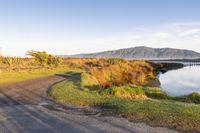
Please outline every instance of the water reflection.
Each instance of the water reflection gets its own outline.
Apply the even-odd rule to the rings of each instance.
[[[161,86],[163,90],[169,94],[169,95],[174,96],[178,96],[185,95],[189,94],[193,92],[200,92],[200,66],[189,66],[181,69],[169,71],[166,73],[160,75]]]

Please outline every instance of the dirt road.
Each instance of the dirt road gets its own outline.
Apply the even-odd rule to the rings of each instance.
[[[128,132],[135,133],[176,133],[178,132],[165,128],[155,127],[151,127],[143,123],[134,123],[122,118],[106,117],[100,117],[100,112],[97,110],[86,108],[67,106],[67,104],[65,108],[61,107],[57,104],[47,98],[47,90],[54,84],[67,78],[62,76],[52,76],[28,81],[0,87],[0,133],[124,133]]]

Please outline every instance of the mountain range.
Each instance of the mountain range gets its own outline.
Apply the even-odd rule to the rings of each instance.
[[[200,53],[190,50],[181,49],[167,48],[153,48],[141,46],[142,47],[136,47],[121,49],[117,50],[113,50],[101,52],[85,54],[80,54],[68,56],[66,55],[62,55],[59,57],[69,57],[88,58],[116,58],[135,59],[193,59],[200,58]]]

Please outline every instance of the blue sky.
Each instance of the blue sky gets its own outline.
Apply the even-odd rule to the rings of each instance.
[[[6,55],[23,55],[28,50],[43,50],[55,54],[71,54],[93,52],[137,46],[162,47],[169,47],[189,49],[195,50],[200,52],[200,1],[198,0],[0,0],[0,45],[2,48],[2,52]]]

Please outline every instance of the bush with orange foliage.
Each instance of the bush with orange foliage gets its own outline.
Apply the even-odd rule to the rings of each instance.
[[[101,68],[91,67],[90,70],[90,74],[94,76],[99,82],[102,87],[105,88],[111,87],[114,86],[119,86],[129,84],[133,84],[143,86],[148,86],[152,80],[157,79],[156,77],[156,73],[155,73],[153,68],[148,62],[144,61],[128,61],[124,60],[117,63],[111,63],[110,65],[102,66]]]

